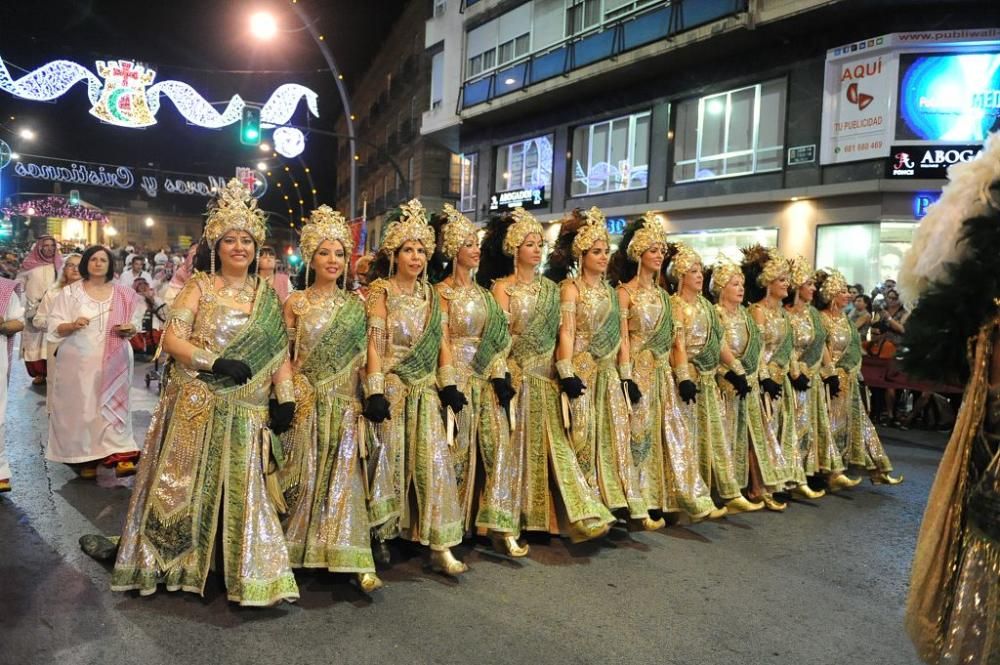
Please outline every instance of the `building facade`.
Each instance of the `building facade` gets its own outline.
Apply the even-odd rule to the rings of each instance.
[[[711,263],[720,253],[736,258],[741,247],[758,241],[845,270],[849,280],[870,286],[894,274],[918,221],[941,187],[947,164],[972,158],[990,128],[996,129],[1000,97],[1000,30],[983,24],[990,2],[933,3],[920,0],[528,0],[434,0],[425,38],[432,79],[442,81],[420,125],[424,138],[448,148],[459,182],[452,200],[479,222],[505,207],[523,204],[544,221],[555,222],[572,208],[602,207],[613,235],[649,209],[659,212],[671,237],[688,241]]]

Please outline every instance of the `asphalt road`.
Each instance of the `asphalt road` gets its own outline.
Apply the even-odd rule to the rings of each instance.
[[[346,577],[317,572],[300,574],[301,601],[270,609],[243,609],[227,603],[219,579],[211,577],[204,597],[163,591],[149,598],[109,592],[109,570],[80,552],[76,539],[88,532],[118,533],[130,489],[113,485],[113,477],[84,482],[66,467],[43,460],[46,429],[44,391],[30,386],[19,362],[13,371],[6,436],[14,470],[14,492],[0,497],[0,665],[162,663],[289,665],[331,663],[560,663],[841,665],[846,663],[913,664],[918,662],[901,625],[914,541],[941,450],[888,441],[887,450],[907,482],[894,488],[865,485],[814,503],[793,502],[785,514],[755,513],[706,524],[635,535],[616,528],[604,543],[574,546],[560,540],[533,542],[529,558],[515,561],[496,556],[484,543],[468,543],[457,552],[472,568],[457,582],[427,571],[418,552],[382,572],[387,587],[368,599]],[[134,395],[136,432],[144,433],[156,397],[140,385],[144,368],[137,368]]]

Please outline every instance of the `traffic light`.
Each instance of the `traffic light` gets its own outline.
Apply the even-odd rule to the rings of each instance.
[[[260,144],[261,140],[261,121],[260,117],[261,111],[259,107],[244,106],[242,110],[240,128],[240,139],[242,144],[252,146],[256,146]]]
[[[69,205],[74,206],[80,206],[81,200],[79,190],[72,189],[69,193]]]

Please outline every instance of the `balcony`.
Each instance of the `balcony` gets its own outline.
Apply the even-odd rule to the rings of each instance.
[[[533,54],[505,68],[464,84],[460,93],[459,110],[464,110],[525,89],[534,84],[564,75],[592,64],[679,34],[732,15],[747,11],[748,0],[675,0],[670,3],[604,26],[603,30],[568,39],[548,51]]]

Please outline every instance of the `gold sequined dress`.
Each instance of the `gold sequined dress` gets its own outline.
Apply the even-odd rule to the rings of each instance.
[[[690,515],[702,515],[714,509],[708,485],[702,480],[681,409],[681,404],[669,363],[669,356],[675,335],[671,303],[666,291],[659,287],[642,288],[620,285],[631,300],[628,315],[629,348],[633,365],[633,376],[642,394],[640,401],[632,406],[630,425],[633,457],[639,470],[640,488],[648,506],[667,512],[684,512]]]
[[[177,298],[182,303],[193,290],[198,300],[198,312],[174,309],[170,323],[178,337],[188,337],[195,346],[248,363],[254,375],[241,387],[225,377],[197,372],[173,360],[168,367],[165,384],[148,432],[122,534],[112,578],[113,591],[139,590],[142,595],[154,593],[158,585],[202,594],[218,541],[228,598],[243,605],[267,605],[299,597],[279,517],[266,489],[266,470],[270,468],[268,425],[268,403],[274,371],[287,359],[287,338],[276,293],[264,282],[257,282],[250,314],[242,310],[239,303],[219,296],[209,275],[197,272]]]
[[[571,281],[576,285],[579,294],[575,303],[566,303],[572,310],[563,312],[563,322],[571,325],[574,332],[572,356],[574,371],[588,388],[581,396],[570,400],[571,440],[581,466],[591,483],[597,487],[606,506],[611,510],[626,509],[631,518],[640,519],[648,516],[648,509],[640,488],[638,470],[633,458],[629,430],[629,409],[619,378],[617,362],[621,325],[617,295],[613,288],[602,280],[595,286],[589,286],[580,278]]]

